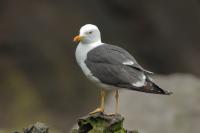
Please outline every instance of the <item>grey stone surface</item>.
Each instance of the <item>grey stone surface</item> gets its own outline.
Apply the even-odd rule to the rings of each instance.
[[[124,124],[126,129],[137,129],[141,133],[199,133],[200,129],[200,108],[199,104],[200,100],[200,79],[191,75],[183,74],[175,74],[167,76],[155,76],[154,78],[157,83],[165,89],[172,90],[174,94],[170,96],[157,95],[151,94],[141,93],[133,91],[123,90],[120,91],[120,112],[125,118]],[[115,103],[113,94],[109,98],[106,106],[107,112],[113,112]]]
[[[30,125],[29,126],[29,127],[24,129],[24,133],[48,133],[48,129],[49,129],[47,125],[43,123],[39,122],[34,123],[36,124]]]

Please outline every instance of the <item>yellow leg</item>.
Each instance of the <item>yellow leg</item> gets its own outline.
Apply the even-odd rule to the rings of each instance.
[[[119,108],[119,94],[117,89],[115,92],[115,99],[116,103],[115,108],[115,112],[108,115],[114,115],[118,114]]]
[[[102,108],[104,110],[105,97],[106,93],[105,90],[101,90],[101,96],[100,101],[101,99],[101,104],[100,108]]]
[[[115,114],[117,114],[119,110],[119,94],[118,90],[116,90],[115,95],[116,105]]]
[[[100,102],[100,107],[89,113],[90,114],[92,114],[100,112],[104,112],[104,107],[105,97],[106,93],[105,90],[102,89],[101,91],[100,98],[101,104]]]

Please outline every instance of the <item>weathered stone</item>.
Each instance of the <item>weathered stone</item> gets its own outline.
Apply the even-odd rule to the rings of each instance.
[[[112,115],[108,115],[101,113],[94,113],[96,114],[88,115],[79,119],[78,120],[78,124],[79,128],[72,131],[72,133],[138,133],[134,131],[126,131],[123,127],[123,125],[124,117],[123,117],[119,114]]]
[[[29,126],[29,127],[24,129],[24,133],[48,133],[48,129],[49,129],[47,125],[43,123],[38,122],[34,124]]]

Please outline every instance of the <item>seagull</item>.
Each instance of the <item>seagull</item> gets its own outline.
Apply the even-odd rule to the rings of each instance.
[[[116,102],[115,111],[114,115],[118,113],[118,102],[119,96],[118,89],[124,89],[133,90],[143,92],[156,94],[169,95],[173,93],[160,88],[159,86],[154,83],[152,77],[153,73],[144,69],[144,68],[140,66],[136,60],[130,53],[123,49],[117,46],[108,44],[101,41],[101,35],[100,31],[97,26],[91,24],[87,24],[82,26],[80,30],[79,35],[75,36],[73,40],[75,42],[79,42],[75,52],[75,56],[78,64],[88,79],[94,82],[101,87],[100,100],[101,102],[99,107],[90,113],[91,114],[99,112],[104,112],[104,105],[106,90],[115,90],[115,98]]]

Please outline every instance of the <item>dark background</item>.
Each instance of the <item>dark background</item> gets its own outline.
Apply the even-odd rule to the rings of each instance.
[[[5,129],[12,129],[24,127],[24,125],[38,121],[47,122],[53,127],[60,130],[67,131],[73,125],[77,118],[87,113],[96,107],[98,96],[98,91],[97,87],[87,80],[82,73],[75,60],[74,54],[77,44],[72,42],[73,37],[79,33],[79,28],[88,23],[97,25],[101,31],[103,42],[114,44],[127,49],[138,61],[144,68],[159,74],[186,73],[190,73],[196,76],[200,76],[200,10],[200,0],[170,0],[166,1],[132,0],[57,0],[16,0],[1,0],[0,3],[0,128]]]

